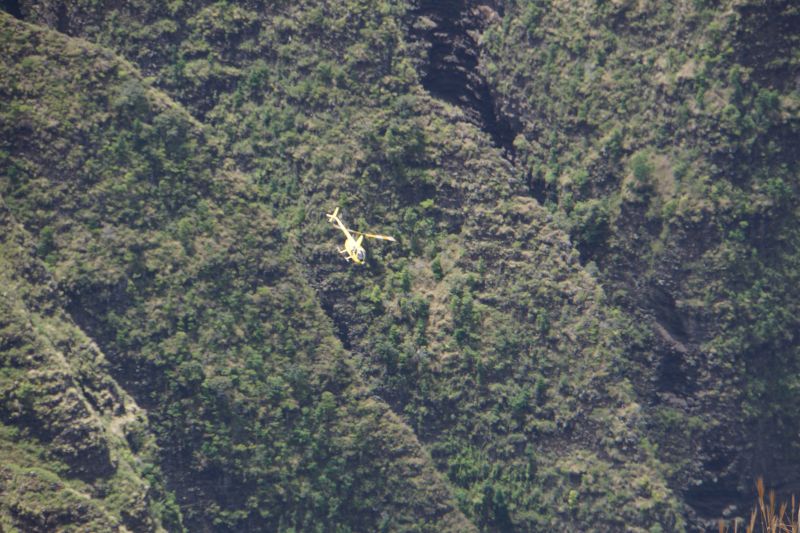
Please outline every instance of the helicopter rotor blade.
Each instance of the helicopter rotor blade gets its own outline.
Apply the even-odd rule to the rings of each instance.
[[[369,238],[385,240],[389,241],[396,242],[395,238],[390,236],[377,234],[366,233],[348,229],[348,231],[354,234],[358,235],[362,235],[365,237]]]

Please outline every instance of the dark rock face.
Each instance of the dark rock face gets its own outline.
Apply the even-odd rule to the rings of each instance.
[[[424,70],[423,85],[432,95],[459,106],[465,111],[472,122],[489,134],[495,145],[510,152],[513,148],[512,143],[516,134],[509,122],[500,115],[485,79],[479,69],[481,46],[479,41],[481,34],[491,22],[499,18],[498,6],[460,0],[443,1],[419,0],[412,12],[414,19],[411,25],[412,38],[426,43],[428,47],[428,63]]]
[[[0,9],[4,10],[16,18],[22,18],[22,14],[18,0],[2,0],[0,3]]]
[[[788,52],[796,49],[800,44],[800,13],[795,2],[784,0],[783,1],[767,2],[762,5],[743,5],[738,8],[741,19],[736,38],[740,45],[736,50],[737,60],[742,64],[754,69],[754,77],[761,83],[783,89],[800,89],[800,74],[793,71]],[[777,50],[786,53],[785,57],[775,57]]]

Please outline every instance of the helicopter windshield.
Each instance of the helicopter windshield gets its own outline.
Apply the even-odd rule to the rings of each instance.
[[[365,252],[363,249],[359,249],[356,254],[357,257],[359,261],[363,261],[365,258]]]

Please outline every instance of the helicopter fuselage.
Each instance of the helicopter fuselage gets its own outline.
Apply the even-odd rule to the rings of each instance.
[[[344,244],[344,250],[340,250],[340,253],[344,252],[347,256],[346,259],[351,260],[357,264],[364,264],[366,257],[365,249],[351,236],[349,234]]]
[[[346,239],[343,248],[338,250],[340,254],[344,255],[346,260],[360,265],[365,263],[366,257],[366,253],[362,244],[364,237],[395,242],[395,238],[390,236],[350,230],[344,225],[338,215],[339,208],[337,207],[332,214],[327,214],[328,219],[342,231]],[[355,233],[358,237],[354,237]]]
[[[338,216],[338,206],[332,214],[327,215],[330,221],[334,223],[344,234],[346,239],[344,244],[344,248],[338,250],[340,254],[345,255],[345,259],[353,262],[357,264],[364,264],[366,257],[366,253],[361,243],[363,239],[363,235],[359,235],[358,239],[354,238],[350,230],[344,226]]]

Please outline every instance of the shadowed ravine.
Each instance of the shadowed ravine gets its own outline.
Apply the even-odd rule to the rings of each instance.
[[[503,10],[490,4],[458,0],[440,2],[433,0],[417,0],[415,7],[409,14],[415,17],[411,21],[411,37],[425,42],[428,47],[428,62],[423,71],[423,86],[434,96],[461,107],[472,122],[488,134],[496,146],[504,149],[513,158],[513,142],[516,132],[507,118],[500,114],[486,81],[480,71],[480,35],[490,23],[499,21]]]
[[[720,519],[749,518],[754,482],[761,475],[782,502],[798,491],[800,405],[800,159],[799,10],[792,1],[638,2],[359,0],[290,2],[5,0],[0,5],[0,406],[0,531],[283,532],[703,531]],[[365,240],[366,263],[354,266],[337,253],[345,236],[324,217],[338,207],[347,228],[394,236],[397,242]]]

